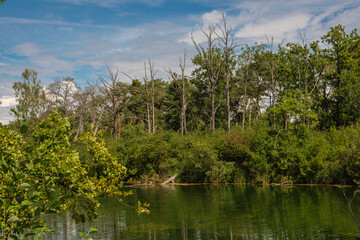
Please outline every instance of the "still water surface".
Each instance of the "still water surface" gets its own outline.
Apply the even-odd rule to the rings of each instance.
[[[349,209],[347,201],[341,189],[336,187],[304,186],[283,187],[279,186],[229,185],[189,185],[185,186],[148,187],[133,188],[133,195],[123,200],[126,204],[135,206],[138,200],[150,203],[150,215],[137,215],[135,210],[110,199],[102,199],[99,211],[100,217],[91,225],[101,232],[92,236],[95,239],[167,239],[171,240],[176,239],[274,239],[360,239],[360,231]],[[47,226],[57,232],[45,235],[45,239],[78,239],[78,232],[88,229],[90,225],[74,224],[69,213],[58,215],[51,215],[46,218]],[[351,204],[354,214],[360,218],[360,199],[358,194]],[[346,188],[345,192],[351,200],[355,188]]]

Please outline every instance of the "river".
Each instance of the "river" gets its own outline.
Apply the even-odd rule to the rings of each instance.
[[[92,226],[99,230],[99,234],[94,234],[90,237],[97,239],[146,239],[150,240],[163,239],[197,239],[288,239],[360,239],[360,231],[350,209],[344,193],[351,201],[355,188],[348,188],[342,189],[338,187],[322,186],[294,186],[290,187],[280,186],[231,185],[187,185],[144,187],[132,188],[133,195],[125,198],[123,204],[111,199],[101,199],[101,206],[99,210],[99,218],[92,224],[75,224],[69,213],[47,216],[46,221],[50,229],[55,230],[55,233],[46,234],[43,239],[79,239],[78,232],[83,231]],[[138,200],[150,203],[150,214],[137,215],[135,209],[125,205],[135,206]],[[355,196],[350,205],[355,216],[360,218],[360,194]]]

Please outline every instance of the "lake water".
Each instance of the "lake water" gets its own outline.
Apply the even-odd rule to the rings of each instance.
[[[160,239],[207,239],[327,239],[360,239],[360,231],[354,218],[351,213],[342,189],[335,187],[307,186],[295,186],[291,187],[277,186],[231,185],[192,185],[180,186],[162,186],[132,188],[133,195],[124,199],[124,203],[135,206],[138,200],[150,203],[150,214],[137,215],[134,209],[110,199],[103,199],[99,211],[100,217],[92,224],[76,224],[71,219],[70,214],[65,214],[48,216],[46,220],[49,227],[57,232],[45,235],[45,239],[79,239],[78,232],[85,230],[92,226],[98,229],[100,233],[90,236],[96,239],[147,239],[151,240]],[[360,218],[360,198],[357,194],[351,204],[354,214]],[[355,188],[345,188],[345,193],[350,200],[353,196]]]

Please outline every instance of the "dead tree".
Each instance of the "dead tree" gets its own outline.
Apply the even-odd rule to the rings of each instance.
[[[155,76],[156,72],[154,69],[154,65],[149,58],[148,62],[149,66],[149,70],[151,82],[151,99],[152,107],[151,105],[152,111],[152,132],[154,133],[156,132],[155,115]]]
[[[188,83],[188,79],[185,75],[185,71],[186,65],[185,66],[186,60],[186,51],[184,51],[184,57],[183,59],[179,58],[180,61],[179,66],[181,70],[181,74],[180,76],[175,73],[170,69],[167,70],[175,84],[177,89],[180,93],[181,101],[181,105],[180,110],[181,108],[180,125],[181,135],[187,134],[187,125],[186,114],[188,102],[186,86]]]
[[[144,78],[145,92],[146,108],[147,114],[147,118],[148,132],[151,133],[151,129],[150,112],[150,108],[149,93],[148,80],[147,73],[146,64],[144,61],[144,74],[145,72]]]
[[[70,111],[73,110],[74,102],[74,95],[75,95],[77,91],[77,87],[74,81],[74,79],[68,76],[69,77],[66,77],[62,80],[58,78],[55,78],[53,83],[51,83],[48,87],[47,100],[50,104],[50,108],[56,108],[63,112],[65,117],[69,117]]]
[[[212,36],[215,34],[215,26],[209,26],[207,32],[201,27],[202,32],[206,38],[206,46],[201,45],[201,44],[196,42],[193,36],[193,32],[191,35],[191,39],[200,58],[201,64],[205,70],[207,77],[207,84],[209,89],[210,95],[211,106],[210,123],[210,130],[213,132],[215,129],[215,117],[218,107],[215,106],[215,93],[221,72],[221,69],[223,62],[222,56],[218,57],[215,55],[219,53],[216,52],[215,40],[217,39]]]
[[[120,126],[120,114],[122,107],[122,102],[124,101],[125,95],[123,92],[126,87],[126,85],[120,82],[119,77],[119,70],[114,71],[107,67],[109,79],[109,82],[102,78],[100,80],[103,86],[100,89],[106,100],[105,102],[105,108],[110,112],[112,120],[112,134],[115,138],[120,133],[120,129],[117,129],[118,126]]]
[[[231,128],[231,124],[230,91],[230,80],[232,76],[232,70],[231,55],[234,51],[239,45],[236,43],[235,39],[231,36],[232,32],[232,28],[228,26],[227,22],[225,18],[225,14],[226,13],[222,12],[222,25],[217,25],[219,30],[220,30],[220,34],[219,35],[216,31],[215,33],[217,36],[220,42],[220,46],[223,50],[226,75],[225,77],[226,79],[225,92],[226,90],[226,99],[227,121],[227,131],[230,132]]]
[[[143,101],[146,107],[146,117],[148,133],[154,133],[156,132],[155,115],[155,78],[156,72],[154,69],[154,65],[149,58],[148,62],[149,66],[149,72],[150,76],[151,86],[149,86],[149,82],[147,66],[146,62],[144,62],[144,91],[138,92],[134,94],[138,96],[143,100]],[[137,80],[135,79],[125,72],[121,71],[122,75],[123,74],[133,81]]]

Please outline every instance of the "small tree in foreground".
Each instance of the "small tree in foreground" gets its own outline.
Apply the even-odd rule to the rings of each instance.
[[[21,239],[35,234],[35,238],[47,231],[45,223],[40,218],[46,214],[59,212],[65,210],[71,211],[73,219],[78,222],[92,221],[97,215],[98,202],[95,197],[102,196],[114,196],[119,197],[125,195],[120,190],[122,183],[122,179],[126,172],[125,167],[117,163],[113,157],[108,153],[103,141],[99,140],[89,132],[78,139],[86,144],[90,156],[89,163],[80,161],[78,152],[70,148],[69,138],[71,131],[69,122],[54,111],[46,120],[39,123],[30,139],[25,142],[19,134],[0,127],[0,225],[1,229],[0,237],[4,239]],[[138,207],[138,212],[148,212],[140,203]],[[22,127],[20,131],[25,132],[26,128]]]

